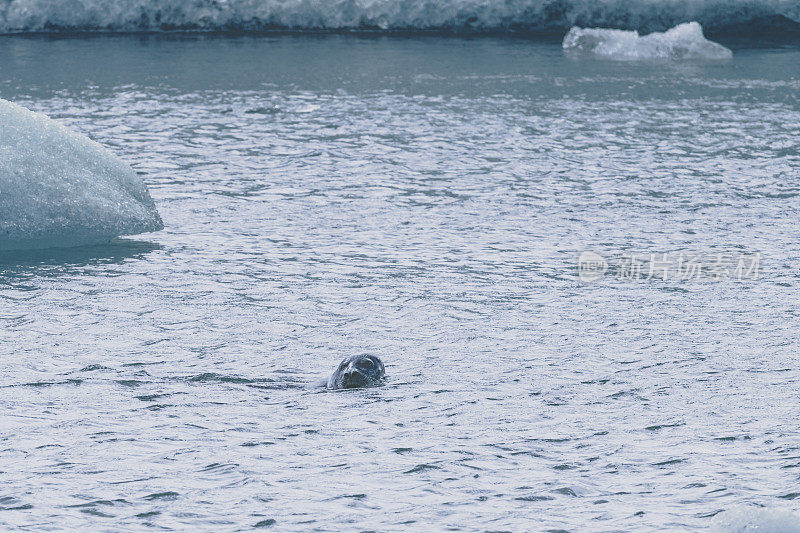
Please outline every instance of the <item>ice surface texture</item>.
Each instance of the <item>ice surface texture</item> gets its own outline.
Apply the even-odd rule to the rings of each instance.
[[[706,29],[745,28],[753,31],[751,21],[758,20],[768,28],[792,26],[800,19],[800,4],[795,0],[58,0],[0,0],[0,32],[59,31],[134,31],[163,30],[242,31],[279,29],[300,31],[357,29],[419,31],[475,31],[479,32],[564,31],[573,26],[662,31],[683,22],[698,20]]]
[[[619,60],[678,59],[705,59],[710,60],[731,59],[732,53],[728,48],[708,40],[704,36],[701,27],[696,21],[679,25],[663,33],[656,32],[643,36],[634,31],[573,27],[563,39],[563,48],[568,51],[583,52],[607,58]]]
[[[97,143],[68,129],[47,117],[7,101],[0,99],[0,250],[14,250],[99,244],[121,235],[130,235],[159,230],[164,226],[145,185],[130,167]]]

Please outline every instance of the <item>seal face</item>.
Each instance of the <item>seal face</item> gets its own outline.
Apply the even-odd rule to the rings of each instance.
[[[377,384],[385,375],[385,370],[383,362],[376,356],[370,355],[355,355],[347,358],[342,361],[337,369],[330,377],[327,382],[327,387],[333,389],[355,388],[371,386]]]

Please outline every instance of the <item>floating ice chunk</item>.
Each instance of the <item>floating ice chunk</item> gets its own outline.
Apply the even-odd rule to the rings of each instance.
[[[788,510],[750,507],[746,506],[740,506],[719,514],[713,519],[711,530],[720,533],[739,533],[758,532],[781,533],[795,533],[800,532],[800,516]]]
[[[728,48],[706,39],[698,22],[688,22],[677,26],[665,32],[655,32],[641,37],[637,31],[628,31],[608,29],[573,27],[564,38],[562,45],[564,50],[588,53],[615,60],[694,59],[720,60],[732,58],[732,53]]]
[[[163,228],[161,219],[145,185],[130,167],[97,143],[68,129],[45,116],[0,99],[0,250],[13,250],[100,244],[118,236],[156,231]]]

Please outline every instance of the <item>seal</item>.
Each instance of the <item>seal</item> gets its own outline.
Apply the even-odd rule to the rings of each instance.
[[[347,358],[342,361],[339,366],[328,379],[325,385],[331,389],[340,389],[366,387],[376,385],[382,380],[385,375],[385,368],[381,359],[373,355],[355,355]]]

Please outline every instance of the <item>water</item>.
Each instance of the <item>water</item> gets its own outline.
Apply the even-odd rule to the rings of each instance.
[[[45,113],[111,149],[145,178],[166,226],[163,231],[96,247],[4,254],[0,260],[0,353],[4,354],[0,391],[0,525],[25,529],[330,530],[695,530],[709,527],[721,511],[750,506],[797,511],[800,435],[798,243],[800,47],[725,41],[735,57],[721,62],[618,62],[564,54],[559,40],[289,36],[119,36],[0,37],[0,96]],[[758,279],[622,280],[622,253],[680,253],[764,254]],[[388,382],[379,388],[334,393],[307,387],[351,353],[378,353],[387,365]],[[577,257],[591,250],[613,263],[603,279],[588,284],[578,280]]]

